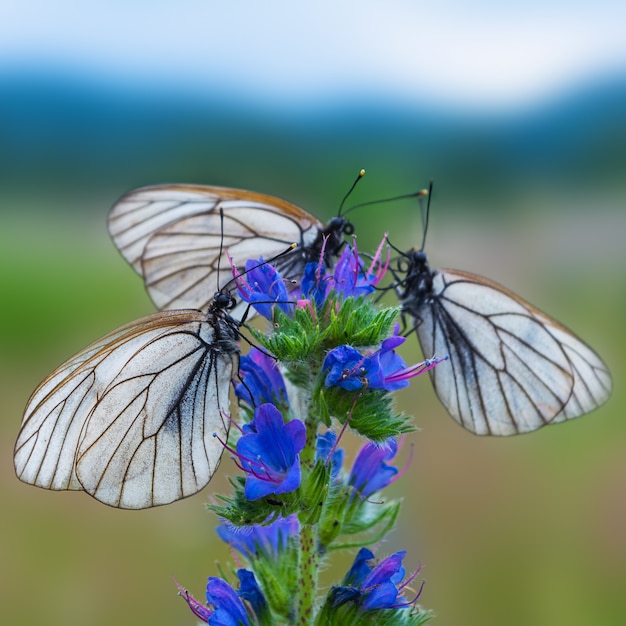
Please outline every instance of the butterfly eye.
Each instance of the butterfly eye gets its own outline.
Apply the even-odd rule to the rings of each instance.
[[[231,310],[237,305],[237,301],[232,295],[227,292],[223,291],[219,291],[214,294],[213,304],[216,309]]]
[[[347,236],[350,236],[354,234],[355,230],[354,226],[351,222],[346,222],[343,228],[343,234]]]

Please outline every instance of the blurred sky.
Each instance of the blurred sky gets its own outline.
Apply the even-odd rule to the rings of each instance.
[[[609,0],[586,2],[566,0],[510,2],[441,0],[437,2],[355,0],[296,3],[284,0],[211,2],[205,0],[88,2],[79,0],[4,0],[0,5],[0,68],[29,62],[76,68],[137,82],[156,82],[202,90],[221,88],[273,104],[312,103],[319,99],[357,92],[373,92],[438,104],[499,108],[524,106],[602,74],[619,72],[626,67],[626,3]]]

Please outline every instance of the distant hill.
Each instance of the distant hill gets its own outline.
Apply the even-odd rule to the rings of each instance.
[[[49,194],[51,189],[95,190],[120,193],[136,185],[177,180],[243,186],[281,195],[293,194],[304,185],[313,190],[329,186],[335,198],[361,166],[375,174],[377,189],[397,194],[425,185],[432,176],[451,196],[495,193],[504,188],[515,190],[526,184],[553,186],[599,185],[611,187],[624,185],[626,162],[626,78],[617,77],[564,94],[558,99],[514,115],[463,114],[458,111],[416,107],[365,94],[318,106],[269,109],[250,96],[217,90],[213,95],[134,86],[81,75],[68,75],[55,71],[26,70],[0,73],[0,187],[5,193],[27,186],[34,193]]]

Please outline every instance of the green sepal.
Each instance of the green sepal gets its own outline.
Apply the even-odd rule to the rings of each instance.
[[[235,526],[268,523],[280,517],[286,517],[300,510],[300,490],[282,494],[270,495],[253,501],[247,500],[244,494],[245,477],[239,476],[228,479],[233,487],[233,495],[227,496],[216,493],[216,498],[224,504],[208,504],[207,509],[213,511],[219,516],[229,521]]]
[[[298,556],[298,547],[296,538],[292,536],[289,540],[285,549],[280,550],[276,553],[268,553],[261,549],[248,559],[251,568],[254,573],[258,583],[273,614],[287,619],[293,612],[293,600],[296,595],[297,587],[297,580],[292,573],[297,570]]]
[[[395,412],[392,406],[393,402],[391,394],[384,390],[363,389],[351,392],[339,387],[326,387],[324,391],[324,401],[327,406],[327,410],[343,425],[348,418],[350,428],[372,441],[381,442],[391,437],[395,437],[415,430],[410,418],[401,413]],[[313,410],[316,414],[320,414],[321,408],[316,402],[320,395],[321,390],[313,394],[314,402]]]
[[[326,398],[324,390],[320,389],[316,396],[317,402],[316,406],[317,410],[317,415],[322,423],[328,428],[332,427],[331,426],[331,417],[330,412]]]
[[[289,316],[279,309],[274,308],[274,331],[271,335],[267,335],[257,330],[250,329],[256,340],[274,355],[283,364],[302,362],[306,361],[320,351],[320,347],[329,329],[323,330],[307,309],[296,308],[293,317]]]
[[[346,624],[357,624],[361,626],[421,626],[433,618],[433,612],[422,609],[418,606],[409,606],[391,609],[383,609],[363,610],[356,600],[350,600],[339,606],[333,606],[337,601],[336,595],[339,588],[331,586],[325,602],[315,620],[315,626],[346,626]]]
[[[379,542],[394,526],[400,510],[401,501],[389,501],[391,502],[378,504],[366,502],[361,510],[354,513],[350,519],[344,521],[340,528],[340,534],[345,535],[353,535],[367,533],[362,539],[354,538],[349,541],[342,540],[331,544],[328,549],[334,550],[365,547]],[[372,532],[375,528],[376,532]]]
[[[343,508],[347,499],[347,490],[341,481],[331,480],[329,485],[328,492],[318,526],[318,536],[320,545],[323,551],[326,552],[340,533],[342,529],[344,518],[344,513]]]
[[[328,337],[327,348],[331,349],[340,345],[349,344],[355,347],[367,347],[379,344],[390,335],[392,326],[397,318],[399,309],[395,308],[380,309],[368,298],[362,296],[358,298],[348,298],[344,301],[329,299],[325,310],[330,312],[330,320],[327,333]],[[340,303],[339,310],[335,313],[336,303]]]
[[[354,489],[346,485],[341,481],[331,481],[329,490],[318,527],[320,544],[324,546],[325,550],[334,550],[347,548],[368,546],[380,540],[394,525],[400,510],[400,501],[379,502],[375,493],[371,496],[374,501],[364,499],[356,493]],[[363,534],[363,538],[352,538],[347,542],[344,536]]]
[[[282,554],[271,560],[266,556],[254,559],[251,566],[259,585],[274,616],[279,616],[286,619],[293,614],[293,602],[297,589],[297,582],[294,578],[293,573],[297,567],[297,551],[293,550],[294,558],[286,558]]]
[[[368,347],[380,344],[390,333],[398,314],[398,308],[386,308],[381,310],[368,299],[364,297],[341,300],[331,295],[319,315],[320,320],[314,318],[307,308],[296,308],[292,317],[276,307],[273,312],[274,332],[268,335],[254,328],[249,328],[256,341],[289,368],[294,364],[317,360],[321,361],[329,350],[341,345],[347,344],[357,347]]]
[[[306,478],[301,486],[301,510],[299,514],[299,520],[301,524],[314,525],[318,523],[322,514],[328,491],[331,467],[322,459],[318,459],[309,475]]]

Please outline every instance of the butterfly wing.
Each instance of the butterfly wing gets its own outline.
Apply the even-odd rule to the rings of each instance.
[[[114,242],[124,256],[143,277],[150,296],[159,309],[191,308],[206,309],[215,292],[233,277],[225,257],[220,261],[220,250],[227,250],[232,258],[241,261],[262,256],[267,259],[281,253],[292,243],[299,243],[299,248],[279,259],[277,265],[285,277],[300,279],[308,251],[325,228],[318,220],[295,205],[276,197],[242,190],[198,185],[161,185],[137,189],[122,197],[112,209],[109,218],[109,230]],[[220,217],[220,207],[224,216],[223,226]]]
[[[505,288],[480,276],[456,270],[434,271],[431,296],[418,304],[407,299],[404,309],[416,319],[418,337],[425,356],[450,354],[449,361],[431,370],[431,378],[438,397],[455,420],[471,432],[482,435],[509,435],[532,431],[545,425],[571,419],[593,410],[608,400],[612,385],[609,370],[594,351],[566,328]]]
[[[216,471],[223,449],[214,432],[224,441],[228,432],[228,398],[233,363],[232,354],[216,346],[216,322],[209,314],[196,311],[168,311],[154,314],[122,327],[99,340],[59,367],[38,387],[29,400],[15,449],[14,460],[17,476],[25,482],[53,490],[84,490],[103,503],[120,508],[140,509],[169,503],[193,494],[205,486]]]

